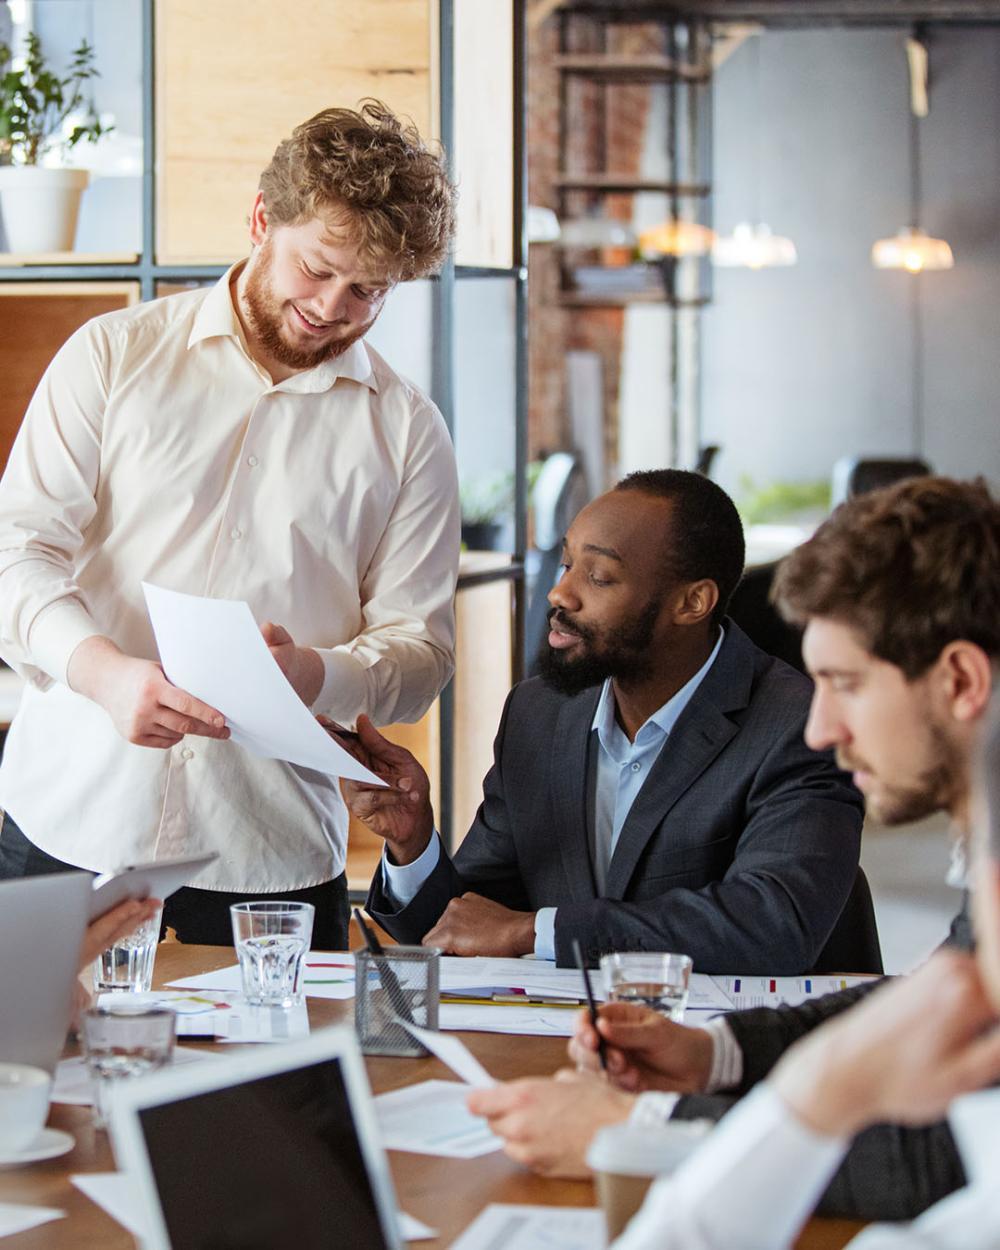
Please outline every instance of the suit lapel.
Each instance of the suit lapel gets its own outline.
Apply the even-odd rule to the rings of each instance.
[[[751,697],[754,673],[754,646],[734,623],[726,620],[726,637],[716,660],[674,727],[631,809],[623,827],[609,867],[606,893],[609,898],[623,898],[643,851],[676,802],[704,772],[738,731],[739,726],[727,713],[744,709]]]
[[[589,735],[600,692],[600,688],[565,701],[558,714],[551,749],[551,760],[553,833],[558,843],[573,902],[582,902],[596,898],[596,887],[591,866],[587,826],[587,768]]]

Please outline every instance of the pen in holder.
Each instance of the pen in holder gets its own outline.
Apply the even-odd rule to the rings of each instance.
[[[367,947],[355,953],[355,1026],[363,1053],[407,1057],[423,1057],[429,1052],[404,1028],[404,1022],[435,1030],[438,1026],[439,982],[439,949],[420,946],[394,946],[383,949],[374,932],[365,922],[359,911],[354,909],[355,919]]]

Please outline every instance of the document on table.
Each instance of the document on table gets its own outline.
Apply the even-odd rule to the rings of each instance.
[[[310,951],[306,957],[303,977],[304,991],[307,997],[343,1000],[353,998],[355,979],[353,954],[345,952]],[[239,966],[233,965],[216,971],[182,978],[168,983],[174,988],[211,994],[242,995],[242,983]]]
[[[303,1002],[289,1009],[248,1004],[240,993],[212,995],[166,989],[131,996],[139,1003],[173,1010],[176,1017],[175,1033],[178,1038],[203,1038],[220,1042],[261,1043],[280,1042],[307,1036],[310,1032],[307,1007]],[[104,1005],[113,995],[100,996],[99,1005]]]
[[[261,758],[274,758],[331,775],[379,785],[386,784],[330,738],[292,688],[272,656],[246,601],[207,598],[179,593],[142,582],[143,589],[164,672],[171,682],[222,712],[231,733],[231,741]]]
[[[70,1105],[89,1106],[93,1105],[92,1088],[85,1061],[81,1055],[60,1060],[55,1071],[51,1097],[52,1102]],[[216,1053],[200,1050],[175,1048],[171,1062],[175,1066],[198,1061],[214,1061],[220,1058]]]
[[[63,1210],[23,1204],[0,1203],[0,1237],[10,1236],[33,1228],[56,1219],[64,1218],[66,1214]]]
[[[460,1039],[448,1037],[437,1031],[420,1027],[412,1022],[400,1019],[399,1023],[415,1038],[423,1044],[433,1055],[446,1065],[467,1084],[476,1088],[490,1088],[498,1084]]]
[[[585,991],[578,969],[556,968],[554,961],[495,957],[466,957],[442,956],[440,964],[440,983],[442,995],[453,997],[492,998],[497,994],[520,994],[526,997],[565,1002],[574,1005],[585,1002]],[[596,978],[594,986],[595,996],[600,997],[600,987]]]
[[[485,1120],[470,1113],[465,1105],[470,1086],[464,1083],[431,1080],[379,1095],[374,1100],[382,1144],[387,1149],[454,1158],[473,1158],[501,1149],[502,1141],[490,1131]]]
[[[499,1033],[517,1035],[560,1037],[571,1037],[575,1028],[576,1011],[560,1007],[494,1005],[475,1003],[450,1003],[442,1000],[439,1009],[439,1025],[442,1030]]]
[[[871,976],[844,976],[821,975],[768,977],[764,976],[716,975],[712,979],[729,1001],[729,1010],[786,1005],[793,1006],[812,999],[871,981]]]
[[[605,1216],[600,1208],[575,1208],[498,1204],[491,1204],[485,1208],[453,1244],[450,1250],[493,1250],[496,1246],[507,1250],[604,1250],[607,1244]]]

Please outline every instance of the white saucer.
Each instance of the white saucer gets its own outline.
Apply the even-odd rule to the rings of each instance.
[[[0,1155],[0,1168],[16,1167],[61,1156],[71,1150],[75,1144],[75,1140],[71,1134],[60,1130],[45,1128],[29,1145],[18,1152]]]

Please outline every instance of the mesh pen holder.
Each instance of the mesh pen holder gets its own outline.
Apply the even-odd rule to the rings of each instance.
[[[438,1030],[440,950],[420,946],[393,946],[385,948],[384,955],[376,956],[366,949],[355,951],[355,1026],[361,1048],[364,1054],[422,1058],[429,1052],[398,1022],[407,1018],[421,1027]]]

